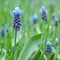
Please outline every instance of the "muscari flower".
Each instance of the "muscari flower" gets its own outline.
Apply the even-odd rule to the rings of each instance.
[[[9,55],[11,55],[11,50],[9,48],[7,51],[8,56]]]
[[[19,7],[16,7],[14,11],[13,9],[14,18],[13,27],[14,28],[17,30],[19,30],[21,25],[20,18],[21,13],[22,15],[22,10],[19,9]]]
[[[49,40],[46,44],[46,52],[52,52],[52,49],[50,41]]]
[[[42,18],[43,20],[47,20],[47,11],[45,6],[42,6],[41,9],[42,14]]]
[[[54,13],[52,13],[52,19],[55,20],[56,14]]]
[[[54,23],[56,27],[58,24],[58,18],[55,18]]]
[[[2,28],[1,33],[1,37],[4,37],[5,35],[4,28]]]
[[[56,47],[59,43],[59,40],[60,39],[56,38]]]
[[[49,7],[52,8],[52,4],[53,6],[52,2],[49,2]]]
[[[38,15],[36,14],[34,14],[32,18],[33,18],[33,22],[35,25],[38,19]]]
[[[6,27],[6,33],[10,32],[9,31],[8,27],[7,29]]]

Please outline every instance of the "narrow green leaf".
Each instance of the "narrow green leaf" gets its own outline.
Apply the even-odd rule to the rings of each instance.
[[[41,34],[36,34],[38,35],[34,35],[27,43],[23,48],[20,54],[19,55],[18,59],[16,60],[28,60],[28,59],[35,50],[38,45],[39,45],[40,41]]]
[[[54,53],[53,53],[50,58],[49,60],[54,60]]]

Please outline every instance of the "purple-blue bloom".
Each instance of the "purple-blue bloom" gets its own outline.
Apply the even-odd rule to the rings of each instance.
[[[56,38],[56,47],[59,43],[59,40],[60,39]]]
[[[52,19],[55,20],[56,14],[54,13],[52,13]]]
[[[53,4],[52,2],[49,2],[49,7],[52,8]]]
[[[33,15],[33,21],[35,25],[38,19],[38,15],[36,14]]]
[[[20,18],[21,13],[22,15],[22,11],[18,8],[20,7],[16,7],[14,11],[13,10],[14,17],[13,28],[16,28],[14,29],[19,30],[21,25]]]
[[[42,14],[42,18],[43,20],[47,20],[47,14],[46,13],[47,11],[45,6],[42,6],[41,9]]]
[[[14,11],[13,9],[13,12],[14,16],[21,15],[22,15],[22,10],[19,9],[19,7],[16,7]]]
[[[1,33],[1,37],[4,37],[5,35],[4,28],[2,28]]]
[[[7,27],[6,30],[7,34],[9,31],[9,29]]]
[[[46,12],[47,11],[45,6],[42,6],[41,9],[42,13],[44,10]]]
[[[47,41],[46,46],[46,52],[52,52],[52,49],[50,41]]]
[[[55,18],[54,23],[56,27],[58,24],[58,18]]]

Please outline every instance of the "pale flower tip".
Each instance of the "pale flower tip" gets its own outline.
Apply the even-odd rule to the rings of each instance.
[[[47,11],[46,7],[44,6],[42,6],[41,9],[41,11]]]
[[[49,41],[47,41],[47,46],[48,44],[51,45],[51,42]]]
[[[20,10],[19,7],[16,7],[15,10]]]
[[[13,9],[13,13],[16,17],[18,15],[22,15],[22,10],[19,9],[19,7],[16,7],[14,11]]]

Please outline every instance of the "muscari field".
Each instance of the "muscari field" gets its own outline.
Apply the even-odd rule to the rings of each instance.
[[[60,60],[60,0],[0,0],[0,60]]]

